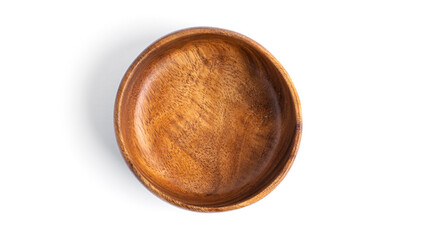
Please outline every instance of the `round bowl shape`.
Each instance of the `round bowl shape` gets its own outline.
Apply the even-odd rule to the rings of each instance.
[[[277,60],[266,50],[256,42],[240,34],[226,30],[213,28],[192,28],[173,33],[159,40],[146,49],[134,62],[124,76],[117,95],[115,110],[115,124],[116,134],[121,151],[127,163],[138,178],[154,193],[165,200],[178,206],[197,211],[223,211],[243,207],[260,199],[274,189],[284,177],[291,166],[299,146],[302,126],[300,104],[296,91],[287,73]]]

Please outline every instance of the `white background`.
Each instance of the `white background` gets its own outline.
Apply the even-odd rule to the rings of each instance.
[[[427,6],[425,1],[239,1],[101,1],[27,1],[0,1],[0,145],[0,239],[274,239],[427,239]],[[237,31],[259,42],[277,57],[290,74],[301,98],[304,124],[301,146],[294,165],[285,180],[269,195],[261,201],[242,209],[221,213],[197,213],[175,207],[155,197],[135,178],[122,159],[115,141],[112,114],[116,90],[126,69],[141,51],[156,39],[175,30],[195,26],[213,26]]]

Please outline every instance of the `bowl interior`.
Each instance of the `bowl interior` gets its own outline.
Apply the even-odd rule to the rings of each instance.
[[[181,205],[216,207],[226,206],[244,201],[256,195],[278,178],[282,177],[294,145],[297,125],[297,117],[294,100],[290,88],[286,83],[284,77],[270,57],[252,44],[243,39],[221,34],[200,33],[178,37],[172,40],[161,42],[148,50],[135,62],[124,79],[118,97],[116,109],[116,130],[123,154],[137,175],[151,190],[165,198]]]

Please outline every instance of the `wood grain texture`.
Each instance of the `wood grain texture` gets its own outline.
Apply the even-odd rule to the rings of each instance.
[[[173,33],[159,40],[145,50],[130,67],[122,81],[117,96],[115,110],[115,126],[117,139],[124,158],[137,177],[155,194],[167,201],[178,206],[197,211],[223,211],[239,208],[255,202],[269,193],[282,180],[292,164],[299,145],[302,127],[300,104],[296,91],[287,73],[276,59],[266,50],[253,40],[231,31],[213,28],[192,28]]]

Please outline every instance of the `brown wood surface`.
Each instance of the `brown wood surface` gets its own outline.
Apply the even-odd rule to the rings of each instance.
[[[274,57],[256,42],[235,32],[213,28],[192,28],[173,33],[156,42],[145,50],[135,61],[126,73],[118,92],[115,109],[115,126],[117,138],[124,158],[137,177],[153,192],[170,203],[192,210],[201,211],[221,211],[235,209],[253,203],[268,194],[283,178],[291,166],[296,154],[300,140],[302,125],[299,99],[288,74]]]

